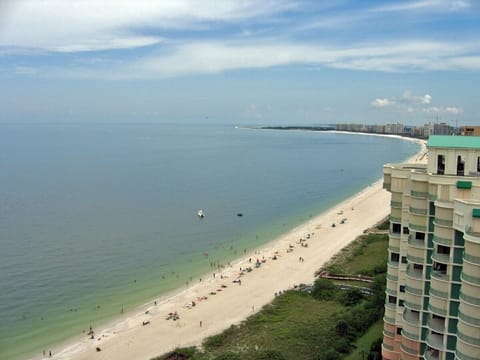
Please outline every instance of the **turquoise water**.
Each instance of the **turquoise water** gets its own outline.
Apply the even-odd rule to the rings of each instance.
[[[381,178],[383,163],[404,160],[419,150],[418,144],[397,139],[334,133],[238,129],[228,125],[170,124],[69,124],[15,125],[1,124],[0,133],[0,359],[26,358],[70,337],[78,335],[91,324],[96,326],[118,314],[122,308],[127,311],[162,293],[181,286],[212,269],[211,263],[225,263],[241,255],[244,248],[251,250]],[[198,209],[203,209],[207,216],[201,221],[197,216]]]

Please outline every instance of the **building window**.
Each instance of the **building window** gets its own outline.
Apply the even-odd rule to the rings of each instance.
[[[390,256],[390,260],[393,262],[398,262],[400,258],[400,255],[398,253],[394,253],[392,252]]]
[[[443,155],[438,155],[437,160],[437,174],[440,175],[444,175],[445,171],[445,156]]]
[[[398,303],[398,306],[403,307],[404,307],[404,300],[400,299]]]
[[[407,227],[403,227],[403,234],[409,234],[409,228]]]
[[[404,293],[405,291],[405,286],[404,285],[400,285],[399,290],[400,292]]]
[[[401,335],[402,331],[402,327],[401,329],[400,327],[396,329],[398,330],[396,331],[397,335]]]
[[[465,164],[465,163],[460,155],[458,155],[457,158],[457,176],[464,176]]]
[[[392,223],[392,233],[399,234],[401,233],[401,224],[396,223]]]
[[[401,259],[401,263],[403,264],[407,264],[408,263],[407,258],[406,256],[402,256]]]
[[[477,157],[477,172],[480,172],[480,157]]]
[[[440,273],[445,274],[447,273],[447,264],[439,263],[440,262],[435,262],[434,261],[433,266],[434,271],[436,271]]]
[[[423,265],[419,264],[413,264],[413,266],[414,270],[418,270],[423,271]]]
[[[450,247],[445,246],[441,245],[438,245],[437,248],[437,252],[438,254],[442,254],[449,255],[450,253]]]
[[[388,298],[388,302],[391,304],[396,304],[397,300],[397,297],[389,295]]]
[[[416,232],[415,235],[415,239],[418,240],[423,240],[421,241],[425,240],[425,233],[420,232]]]

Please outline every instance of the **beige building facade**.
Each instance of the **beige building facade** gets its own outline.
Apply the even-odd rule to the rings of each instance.
[[[464,136],[431,136],[428,141],[428,164],[388,164],[384,166],[384,187],[391,192],[391,205],[388,264],[382,357],[387,360],[480,360],[480,137]]]

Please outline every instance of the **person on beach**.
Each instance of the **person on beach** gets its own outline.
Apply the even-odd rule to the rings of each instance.
[[[200,319],[200,323],[199,324],[201,328],[202,326],[202,321]]]

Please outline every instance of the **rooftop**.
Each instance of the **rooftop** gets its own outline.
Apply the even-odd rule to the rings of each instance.
[[[475,148],[480,149],[480,136],[460,136],[438,135],[433,135],[428,138],[427,148],[437,147],[448,148]]]

